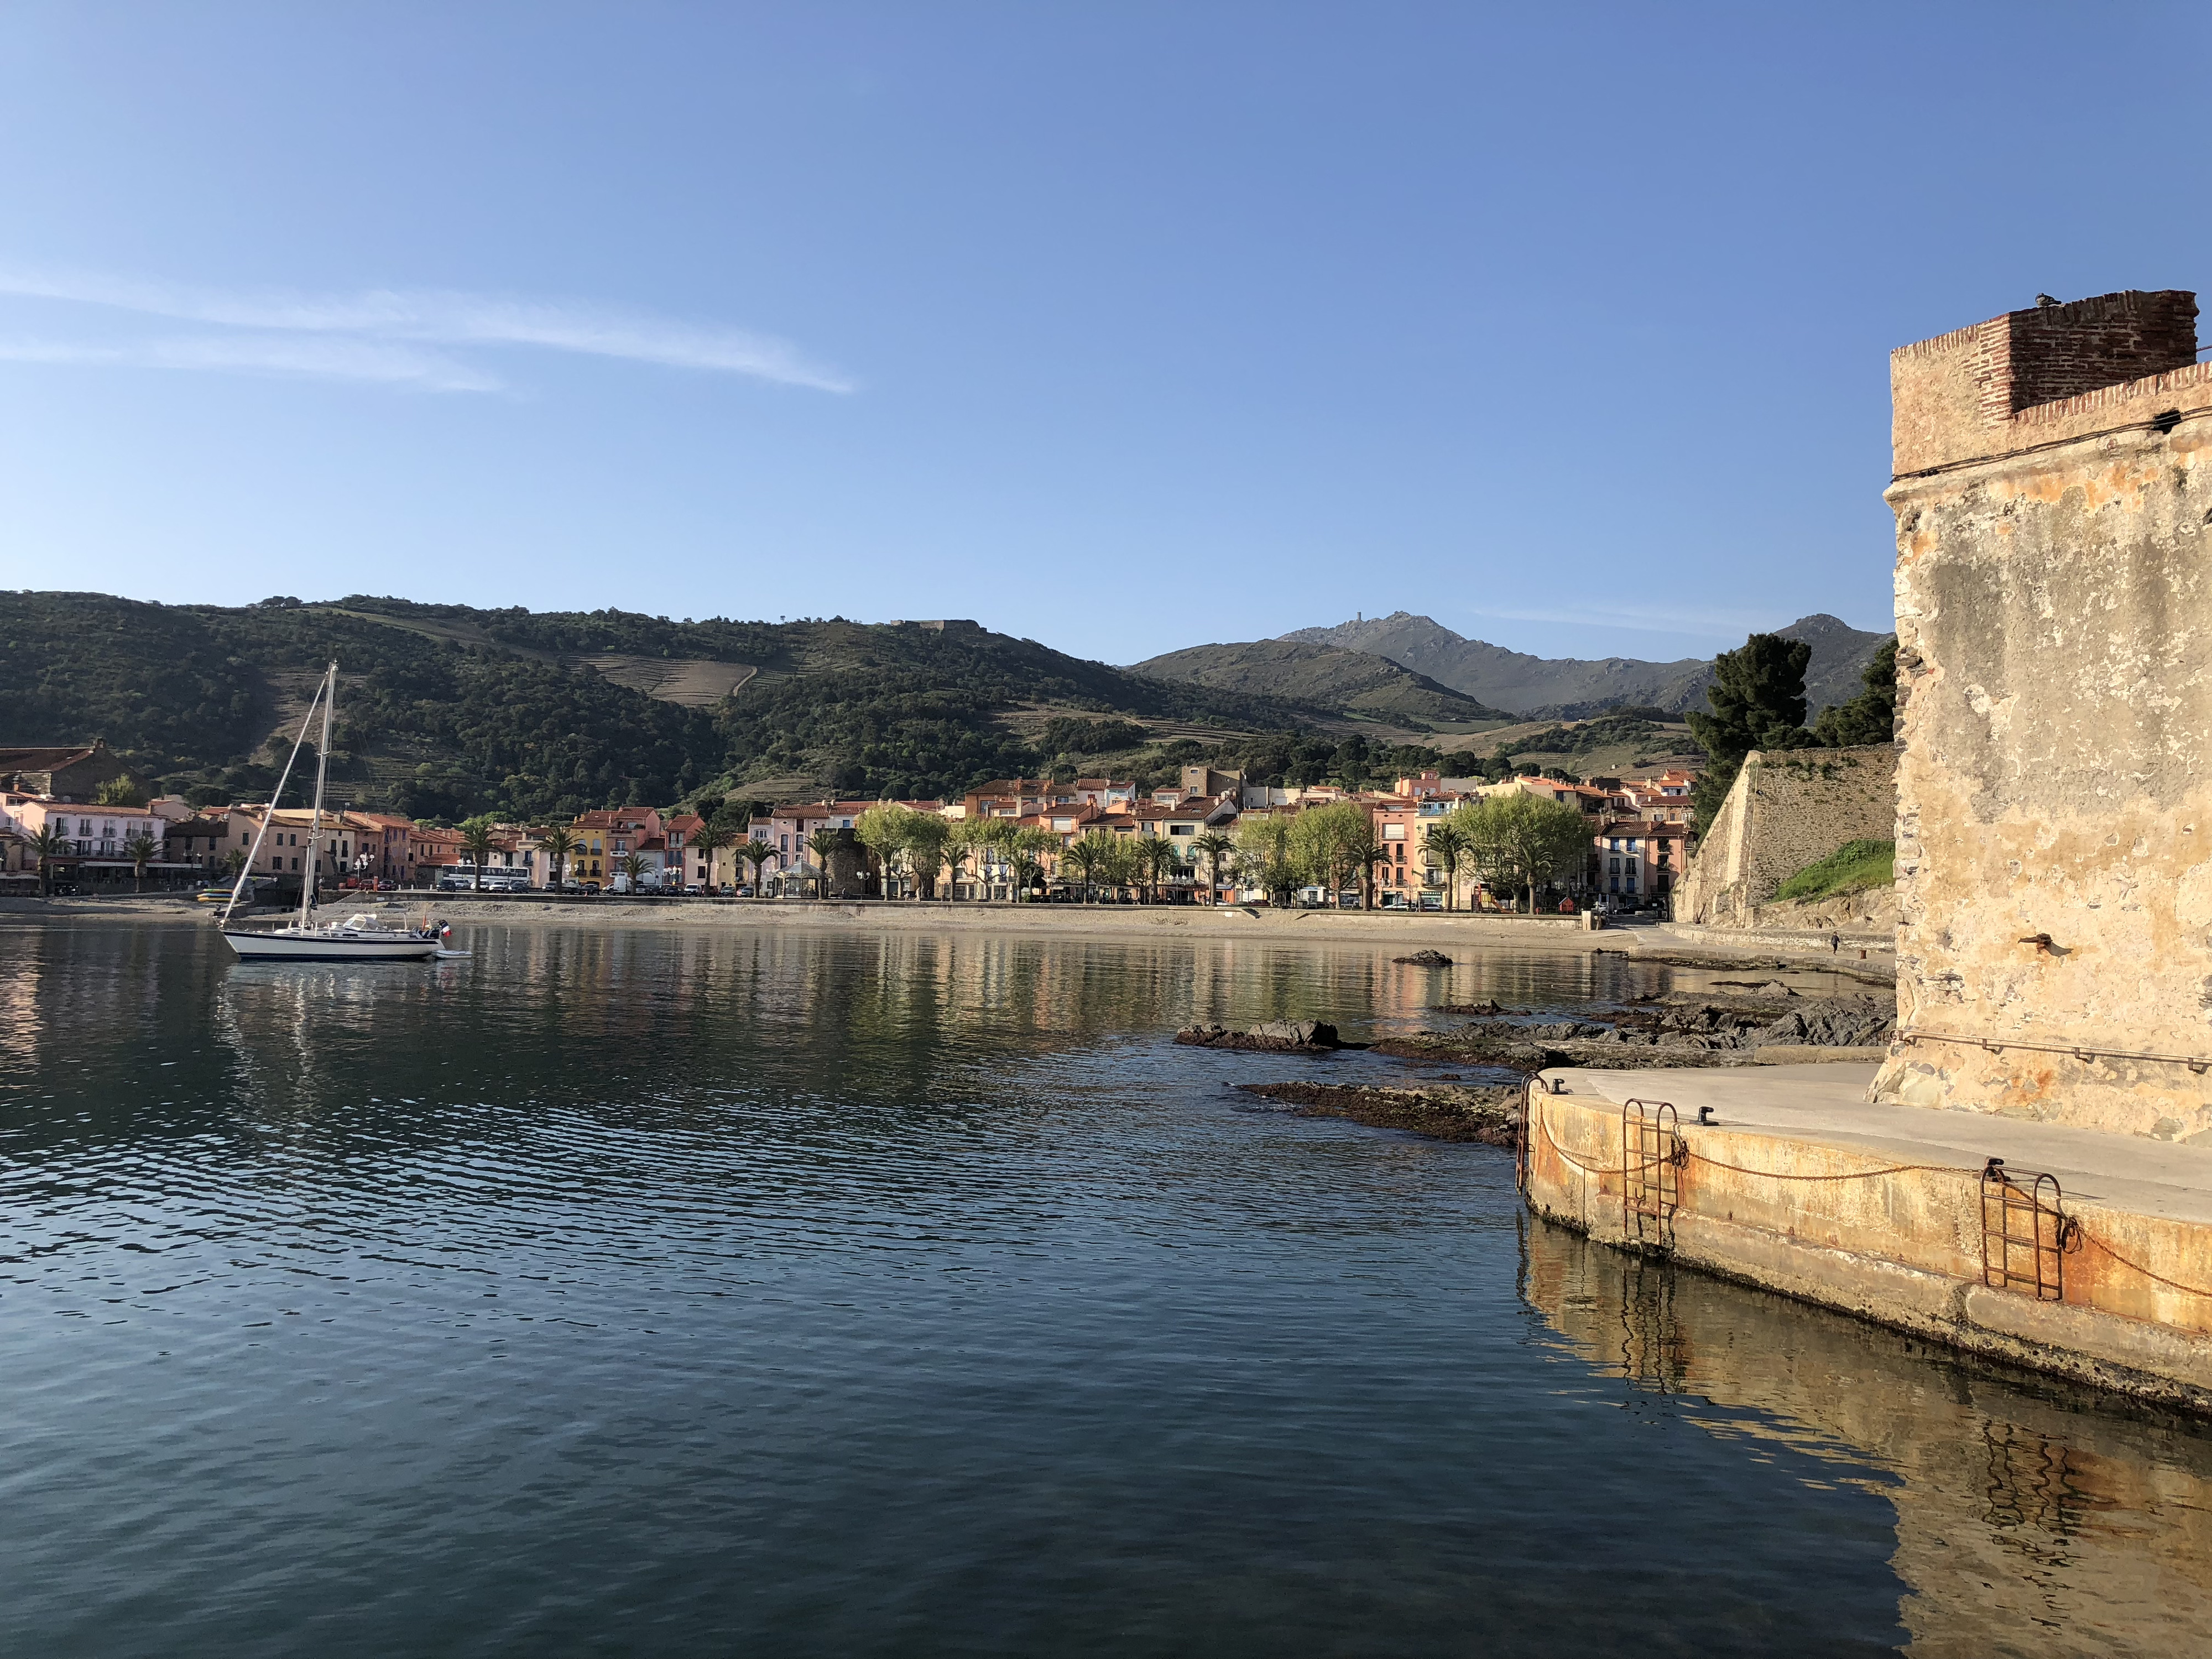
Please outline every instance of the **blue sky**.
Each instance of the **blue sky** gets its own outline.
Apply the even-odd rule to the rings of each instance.
[[[278,592],[740,616],[964,617],[1109,661],[1400,609],[1543,654],[1686,656],[1816,610],[1887,626],[1887,350],[2051,294],[2212,285],[2212,237],[2197,140],[2212,9],[2191,5],[1495,8],[1461,5],[189,6],[13,5],[0,23],[0,584],[235,604]]]

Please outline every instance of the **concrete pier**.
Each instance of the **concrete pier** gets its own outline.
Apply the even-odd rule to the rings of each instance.
[[[1650,1072],[1569,1069],[1543,1074],[1566,1091],[1531,1091],[1526,1137],[1526,1192],[1532,1208],[1605,1243],[1650,1251],[1961,1349],[2212,1416],[2212,1150],[1978,1113],[1868,1103],[1870,1064]],[[1987,1176],[1990,1158],[2002,1160],[2003,1179]]]

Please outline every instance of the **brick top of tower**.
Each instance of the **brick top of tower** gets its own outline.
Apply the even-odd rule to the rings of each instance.
[[[1899,476],[2027,447],[2046,434],[2020,430],[2057,405],[2096,393],[2129,390],[2151,399],[2212,382],[2212,364],[2197,363],[2197,296],[2183,290],[2127,291],[2064,303],[2041,304],[1899,349],[1892,354],[1893,471]]]

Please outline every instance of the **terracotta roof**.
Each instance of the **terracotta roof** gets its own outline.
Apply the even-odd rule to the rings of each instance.
[[[0,770],[50,770],[88,757],[95,752],[95,746],[86,744],[64,744],[13,747],[0,747]]]

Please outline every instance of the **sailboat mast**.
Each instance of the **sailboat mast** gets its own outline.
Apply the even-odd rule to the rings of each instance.
[[[319,688],[315,699],[312,699],[274,792],[271,795],[246,859],[238,873],[230,898],[219,915],[218,921],[227,923],[249,884],[264,842],[276,820],[275,815],[282,801],[283,790],[313,719],[322,693]]]
[[[304,930],[310,923],[321,856],[320,835],[324,799],[337,665],[334,660],[328,667],[323,689],[323,718],[310,837],[309,856],[302,884],[302,895],[299,926]]]

